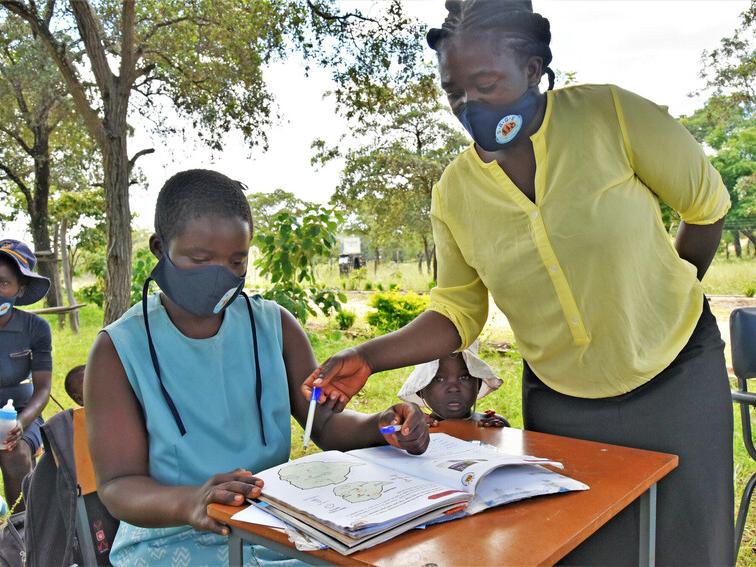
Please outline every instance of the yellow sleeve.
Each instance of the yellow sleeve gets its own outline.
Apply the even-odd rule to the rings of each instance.
[[[660,106],[631,92],[610,86],[627,154],[633,169],[640,180],[661,199],[678,212],[685,223],[705,225],[714,223],[724,217],[730,207],[730,198],[719,174],[706,157],[701,146],[686,129],[669,114],[666,107]]]
[[[437,286],[431,290],[428,310],[436,311],[450,320],[455,326],[461,338],[460,352],[469,347],[479,335],[487,321],[488,311],[488,291],[478,275],[477,271],[466,263],[447,225],[440,214],[440,204],[438,200],[437,187],[433,188],[431,218],[438,265],[438,277]]]

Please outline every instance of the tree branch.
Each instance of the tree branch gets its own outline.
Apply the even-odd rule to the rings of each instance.
[[[134,80],[138,79],[142,77],[146,77],[151,71],[155,69],[156,65],[152,63],[136,69],[135,70],[135,75]]]
[[[139,151],[128,161],[129,171],[130,173],[137,160],[141,157],[155,152],[155,148],[144,149]]]
[[[337,15],[327,13],[315,5],[311,0],[307,0],[308,8],[316,15],[328,21],[339,21],[346,24],[350,18],[352,18],[374,23],[378,23],[377,20],[364,16],[357,12],[348,13]]]
[[[121,43],[120,80],[125,82],[122,84],[124,92],[128,91],[136,78],[135,69],[136,62],[135,45],[135,0],[123,0],[121,19]]]
[[[99,23],[88,0],[75,0],[70,3],[84,47],[90,61],[92,70],[104,101],[110,99],[114,84],[114,76],[107,60],[107,55],[99,31]]]
[[[10,137],[17,143],[21,146],[24,151],[31,156],[32,154],[32,149],[23,139],[19,134],[15,132],[4,126],[0,125],[0,132],[4,133]]]
[[[18,176],[8,167],[4,164],[0,162],[0,168],[7,176],[11,180],[16,184],[24,195],[28,203],[31,203],[33,199],[32,194],[28,187],[19,176]]]
[[[73,65],[66,56],[66,46],[55,38],[47,25],[39,18],[37,14],[32,12],[19,0],[0,0],[0,4],[23,19],[31,26],[32,30],[40,39],[60,71],[77,108],[92,136],[100,145],[104,144],[105,134],[103,124],[99,116],[89,103],[85,90]],[[79,3],[74,1],[74,5]]]
[[[46,27],[49,27],[51,21],[54,13],[55,0],[48,0],[46,6],[44,16],[44,22]]]

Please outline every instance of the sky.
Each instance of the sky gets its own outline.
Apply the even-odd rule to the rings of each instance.
[[[614,83],[668,107],[674,116],[690,113],[702,104],[703,100],[689,97],[689,93],[704,85],[699,75],[701,51],[717,47],[721,38],[730,35],[738,25],[740,15],[749,5],[749,0],[533,0],[534,10],[551,20],[553,69],[577,72],[577,81],[583,83]],[[302,61],[296,58],[273,64],[264,73],[281,119],[269,130],[269,151],[248,148],[239,134],[231,132],[226,136],[223,153],[215,155],[202,145],[181,137],[151,140],[137,117],[130,119],[138,134],[129,142],[130,154],[147,147],[155,147],[156,153],[140,158],[139,163],[148,185],[132,187],[131,202],[135,228],[151,229],[157,193],[166,179],[178,171],[198,167],[212,168],[242,181],[254,192],[270,192],[279,187],[305,200],[324,203],[328,201],[339,181],[340,163],[335,162],[317,170],[310,165],[311,143],[317,137],[335,145],[348,130],[346,122],[337,116],[332,101],[322,97],[332,86],[328,70],[312,69],[306,78]],[[405,0],[408,13],[430,27],[439,27],[446,14],[443,0]],[[28,238],[25,223],[11,223],[6,232],[7,237]],[[367,13],[376,9],[374,1],[353,0],[344,4],[348,9],[357,6]],[[433,52],[426,48],[427,59],[434,59]]]

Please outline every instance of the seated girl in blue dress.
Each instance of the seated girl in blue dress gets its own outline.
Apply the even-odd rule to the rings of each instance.
[[[144,299],[98,335],[85,367],[85,393],[89,441],[101,499],[112,515],[122,520],[109,558],[114,565],[227,565],[226,527],[207,516],[208,503],[240,504],[259,495],[264,486],[254,473],[289,460],[292,417],[305,424],[308,404],[298,393],[303,380],[318,366],[306,335],[291,314],[273,302],[244,295],[243,290],[253,226],[249,206],[239,183],[211,170],[190,170],[175,175],[160,189],[155,212],[155,232],[149,246],[159,261],[144,287]],[[347,450],[392,442],[412,453],[423,453],[429,442],[428,429],[417,405],[402,403],[375,415],[332,411],[335,399],[318,406],[311,438],[323,449]],[[284,560],[280,555],[259,546],[245,547],[245,565]],[[403,430],[387,439],[379,431],[380,425],[400,423]],[[161,293],[148,294],[150,278],[160,287]]]

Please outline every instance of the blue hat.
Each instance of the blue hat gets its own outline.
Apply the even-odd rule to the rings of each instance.
[[[23,296],[17,299],[16,305],[27,305],[32,304],[45,297],[50,287],[50,283],[49,279],[34,272],[37,261],[35,255],[27,245],[20,241],[12,239],[4,239],[0,241],[0,252],[14,260],[22,275],[28,278]]]

